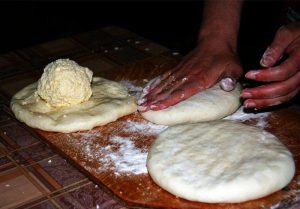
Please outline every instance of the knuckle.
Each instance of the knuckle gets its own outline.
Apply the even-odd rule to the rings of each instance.
[[[300,59],[299,61],[297,60],[293,60],[295,59],[291,60],[287,63],[287,66],[285,70],[289,76],[291,76],[297,72],[298,70],[299,72],[300,64]]]
[[[277,31],[275,35],[275,38],[276,44],[280,45],[284,44],[284,45],[293,40],[293,36],[294,37],[292,32],[289,27],[285,26],[281,26]]]
[[[289,28],[285,25],[284,25],[280,27],[277,32],[278,35],[287,35],[291,33]]]
[[[292,44],[288,47],[287,52],[289,54],[293,54],[296,58],[297,56],[297,60],[296,60],[299,66],[300,64],[300,59],[299,61],[300,55],[300,42],[298,43]]]
[[[278,78],[276,79],[282,81],[287,79],[294,75],[296,71],[296,67],[294,63],[290,63],[283,69],[281,69],[275,72],[274,71],[274,75]]]

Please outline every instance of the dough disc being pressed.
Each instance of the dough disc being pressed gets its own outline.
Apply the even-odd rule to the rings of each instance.
[[[211,203],[232,203],[241,202],[258,198],[265,196],[281,189],[289,183],[293,177],[295,170],[294,162],[291,154],[287,148],[273,135],[258,128],[230,121],[214,121],[214,122],[179,125],[172,127],[161,133],[151,147],[148,155],[147,166],[149,173],[154,181],[160,186],[174,195],[190,200]]]
[[[125,88],[121,84],[98,77],[94,77],[92,84],[92,96],[86,101],[79,104],[63,107],[54,107],[48,104],[37,95],[37,83],[31,84],[23,89],[13,96],[11,103],[11,108],[17,119],[27,124],[28,126],[48,131],[65,132],[65,133],[83,130],[89,130],[96,126],[103,125],[116,120],[121,117],[137,111],[137,106],[134,97],[130,96]]]
[[[148,111],[141,114],[146,119],[152,122],[157,124],[168,125],[173,125],[178,124],[199,122],[215,120],[220,119],[229,115],[236,111],[240,105],[239,97],[241,88],[240,84],[237,85],[235,89],[229,92],[224,91],[220,87],[218,83],[212,87],[193,96],[175,105],[162,110],[156,111]]]

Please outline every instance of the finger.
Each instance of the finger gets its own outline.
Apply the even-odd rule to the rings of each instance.
[[[161,75],[154,78],[148,82],[144,88],[143,87],[142,94],[141,93],[140,97],[137,102],[139,106],[143,106],[147,100],[146,96],[150,93],[151,93],[151,90],[156,87],[160,84],[162,79],[166,77],[167,74],[163,74],[165,75]]]
[[[167,108],[167,107],[175,105],[180,102],[194,95],[202,90],[204,90],[205,89],[201,86],[193,84],[186,84],[183,89],[178,89],[173,92],[170,96],[162,100],[160,100],[150,106],[150,109],[155,111]]]
[[[150,105],[155,101],[161,100],[165,97],[169,96],[170,93],[181,86],[185,84],[184,83],[188,81],[188,78],[186,77],[183,78],[179,77],[175,77],[174,75],[170,75],[173,77],[165,82],[165,84],[163,87],[159,87],[146,96],[146,100],[148,101],[148,105]]]
[[[241,96],[244,98],[261,99],[270,98],[274,98],[286,95],[299,87],[300,83],[300,72],[299,72],[294,76],[292,77],[287,80],[280,82],[276,82],[269,84],[264,85],[253,88],[248,88],[243,90]]]
[[[143,104],[143,105],[150,106],[154,105],[152,104],[159,102],[157,101],[161,101],[173,96],[173,92],[176,91],[178,90],[176,89],[182,89],[181,83],[180,85],[176,84],[177,85],[172,86],[172,88],[166,88],[157,94],[153,95],[154,96],[149,98],[146,100],[148,101]]]
[[[149,87],[149,91],[153,90],[155,88],[163,81],[172,74],[172,70],[170,70],[168,71],[163,74],[159,76],[154,80],[153,81],[150,85]]]
[[[300,89],[300,88],[297,88],[297,89],[286,95],[280,97],[268,99],[249,99],[245,100],[244,104],[245,108],[258,108],[258,109],[266,107],[278,105],[285,102],[289,101],[291,99],[296,96]]]
[[[161,76],[158,76],[149,81],[143,89],[141,94],[140,97],[137,102],[139,106],[143,106],[141,105],[144,104],[147,100],[146,96],[150,93],[151,86],[157,86],[161,81]]]
[[[162,75],[158,76],[150,81],[148,83],[144,88],[140,99],[138,100],[138,104],[141,105],[147,101],[147,95],[155,94],[156,92],[154,91],[162,91],[160,90],[164,87],[159,87],[164,85],[164,80],[170,75],[172,71],[168,71]]]
[[[270,67],[274,65],[275,63],[279,61],[284,52],[292,41],[296,38],[297,38],[297,33],[292,33],[290,29],[288,27],[284,26],[282,26],[276,33],[276,34],[272,43],[271,44],[264,53],[260,61],[261,66],[266,67]]]
[[[163,79],[161,79],[157,85],[153,86],[152,87],[152,88],[148,93],[146,96],[146,100],[150,100],[151,99],[156,95],[173,83],[174,83],[176,78],[175,77],[173,74],[169,74],[168,76]]]
[[[281,81],[286,80],[297,73],[299,71],[300,67],[300,59],[299,61],[300,53],[300,49],[299,52],[296,52],[290,55],[291,56],[280,65],[272,68],[257,70],[252,70],[246,73],[245,76],[246,78],[258,81],[268,82],[275,81]]]
[[[161,81],[161,76],[158,76],[148,82],[144,88],[143,91],[144,94],[148,94],[149,92],[153,87],[158,85]]]
[[[188,55],[176,66],[170,70],[169,70],[162,75],[161,75],[159,79],[150,85],[149,92],[151,94],[156,94],[160,92],[161,90],[165,88],[165,86],[173,81],[182,74],[182,69],[190,69],[185,67],[184,66],[188,65],[190,58],[194,57],[192,55]]]
[[[150,107],[148,106],[138,106],[138,111],[141,112],[145,112],[150,110]]]
[[[225,91],[231,91],[235,88],[237,81],[242,74],[242,68],[240,64],[238,64],[234,63],[233,65],[229,66],[227,66],[227,71],[226,69],[225,74],[224,74],[219,77],[223,79],[220,82],[220,87]]]

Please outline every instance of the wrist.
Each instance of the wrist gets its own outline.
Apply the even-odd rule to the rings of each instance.
[[[220,44],[220,47],[225,46],[230,48],[234,51],[236,51],[237,43],[237,38],[239,30],[240,18],[240,14],[243,0],[228,0],[224,1],[212,0],[205,1],[202,21],[201,28],[199,32],[198,41],[200,42],[204,40],[212,40],[218,44]]]
[[[212,50],[222,51],[223,50],[229,51],[233,53],[237,53],[237,36],[235,35],[229,35],[229,34],[222,31],[214,30],[216,31],[207,32],[209,31],[204,32],[200,32],[198,38],[198,45],[205,45],[209,46]]]

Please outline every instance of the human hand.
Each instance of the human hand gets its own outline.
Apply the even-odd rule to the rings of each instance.
[[[230,85],[235,85],[234,81],[238,79],[242,73],[242,69],[235,51],[222,42],[221,40],[216,39],[214,40],[210,40],[200,41],[198,46],[181,61],[176,67],[157,78],[150,84],[146,90],[146,94],[143,98],[139,100],[139,111],[144,112],[150,110],[159,110],[164,109],[190,97],[195,94],[212,86],[223,78],[227,78],[224,83],[223,87],[226,91],[226,82],[229,82],[229,90],[232,90],[233,87],[230,89]]]
[[[260,108],[277,105],[287,101],[296,96],[300,88],[300,23],[293,23],[286,26],[282,26],[276,33],[274,40],[264,53],[260,62],[264,68],[256,70],[252,70],[245,74],[246,78],[269,83],[253,88],[247,88],[243,90],[241,96],[247,100],[243,101],[246,108]],[[288,55],[287,59],[282,62],[281,64],[277,65],[284,53]]]

